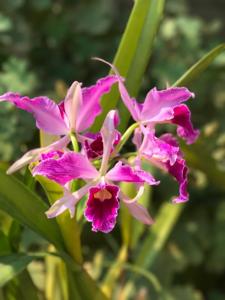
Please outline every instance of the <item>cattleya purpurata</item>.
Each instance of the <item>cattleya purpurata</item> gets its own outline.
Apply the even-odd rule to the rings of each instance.
[[[110,75],[98,80],[96,84],[87,88],[81,88],[81,83],[75,81],[70,87],[64,100],[57,105],[54,101],[45,96],[41,96],[29,99],[29,97],[19,95],[21,94],[10,92],[6,93],[0,96],[0,101],[7,101],[12,103],[19,108],[31,113],[36,120],[36,127],[47,133],[61,137],[58,141],[46,147],[35,149],[28,152],[8,169],[8,174],[13,173],[25,165],[38,159],[42,153],[50,151],[59,150],[64,148],[70,143],[70,135],[74,132],[77,134],[86,130],[94,123],[95,119],[101,112],[100,100],[103,95],[109,92],[113,84],[118,83],[118,77],[114,75]]]
[[[193,128],[191,121],[191,114],[189,108],[183,103],[195,95],[184,87],[173,87],[158,91],[155,87],[149,91],[143,103],[139,103],[129,95],[123,79],[114,66],[100,59],[111,66],[115,73],[101,79],[94,85],[88,88],[81,88],[81,84],[76,81],[70,87],[64,100],[58,105],[45,96],[33,98],[23,97],[16,93],[8,92],[0,97],[0,101],[9,101],[19,108],[27,111],[33,114],[38,128],[49,134],[57,135],[59,139],[51,145],[29,151],[9,168],[8,173],[12,173],[27,164],[35,162],[32,172],[33,176],[43,176],[58,183],[63,187],[64,195],[53,204],[46,213],[49,218],[56,217],[68,209],[72,218],[75,212],[76,204],[86,195],[88,196],[84,213],[86,220],[92,223],[92,230],[107,233],[111,231],[115,225],[121,201],[125,204],[132,215],[143,223],[150,225],[153,221],[146,208],[137,202],[144,192],[146,184],[151,185],[156,185],[160,183],[150,173],[142,169],[142,160],[146,161],[167,172],[173,176],[179,184],[179,195],[172,201],[176,203],[188,201],[187,182],[188,169],[183,155],[176,139],[172,134],[168,133],[156,137],[156,124],[173,124],[177,126],[177,135],[182,138],[189,144],[193,143],[199,135],[199,131]],[[119,122],[119,116],[116,110],[109,111],[99,133],[92,133],[88,131],[101,111],[100,101],[103,94],[108,93],[114,84],[118,84],[121,98],[135,122],[123,135],[116,129]],[[133,142],[137,149],[136,156],[131,158],[118,152],[134,130]],[[135,197],[131,199],[121,191],[118,182],[129,182],[135,184],[137,192]],[[81,178],[85,184],[74,192],[71,191],[72,181]],[[81,145],[81,150],[76,149],[70,150],[68,145],[72,139]]]

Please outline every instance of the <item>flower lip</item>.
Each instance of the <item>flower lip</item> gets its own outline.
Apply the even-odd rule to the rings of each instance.
[[[106,233],[110,232],[114,227],[116,223],[116,219],[118,214],[119,205],[119,201],[118,197],[119,193],[119,189],[117,186],[108,184],[102,185],[104,184],[100,184],[89,189],[89,196],[84,214],[87,220],[92,223],[92,230],[96,232],[99,231]]]

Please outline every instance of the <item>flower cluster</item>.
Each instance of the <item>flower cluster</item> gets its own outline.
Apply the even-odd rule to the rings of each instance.
[[[37,127],[47,133],[58,136],[58,140],[50,145],[32,150],[28,152],[11,166],[7,172],[11,174],[31,162],[35,162],[35,166],[32,170],[33,176],[40,175],[56,182],[62,186],[64,191],[63,197],[55,202],[46,213],[49,219],[55,217],[68,209],[72,218],[74,216],[76,204],[86,195],[88,195],[84,215],[87,220],[92,223],[92,230],[107,233],[114,228],[121,200],[125,204],[134,217],[144,223],[150,225],[153,221],[146,208],[139,204],[138,200],[144,192],[145,185],[156,185],[160,183],[150,173],[142,169],[142,161],[146,161],[171,174],[179,184],[179,195],[172,200],[176,203],[188,201],[187,182],[187,176],[188,170],[176,138],[169,133],[156,137],[156,125],[166,123],[177,125],[177,135],[185,140],[189,144],[193,143],[199,135],[199,131],[193,128],[190,117],[190,109],[183,103],[195,95],[186,88],[182,87],[177,88],[173,87],[158,91],[155,87],[149,91],[143,103],[138,102],[130,96],[124,84],[124,80],[113,66],[106,62],[114,71],[115,75],[110,75],[100,79],[95,85],[84,89],[78,81],[74,82],[69,89],[64,100],[58,104],[45,96],[36,97],[31,99],[17,93],[9,92],[0,96],[0,101],[7,101],[12,103],[17,107],[27,111],[33,115],[36,120]],[[109,92],[114,83],[118,85],[121,98],[135,122],[123,135],[116,129],[119,123],[119,116],[116,110],[109,111],[102,126],[100,132],[94,134],[88,131],[101,111],[100,101],[103,95]],[[137,149],[135,157],[131,160],[118,153],[131,134],[133,134],[133,142]],[[117,183],[121,182],[127,182],[134,183],[137,189],[137,195],[132,199],[123,193]],[[84,181],[84,185],[73,193],[71,189],[72,181],[80,178]],[[71,141],[73,145],[73,151],[68,147]]]

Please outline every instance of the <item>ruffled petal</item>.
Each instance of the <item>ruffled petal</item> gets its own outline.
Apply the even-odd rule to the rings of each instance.
[[[148,122],[163,122],[169,120],[173,118],[173,109],[181,103],[188,100],[190,97],[194,97],[194,94],[190,92],[187,88],[181,87],[176,88],[167,88],[169,89],[159,91],[155,88],[149,91],[145,99],[141,113],[141,120]]]
[[[146,129],[145,133],[144,134],[144,139],[141,147],[139,150],[146,158],[151,159],[162,162],[167,162],[168,160],[172,166],[175,162],[177,158],[180,151],[180,150],[177,144],[175,146],[173,143],[173,145],[167,142],[162,139],[156,137],[154,133],[154,131],[148,130]]]
[[[199,135],[199,130],[193,128],[193,126],[191,120],[191,113],[189,109],[186,105],[182,104],[174,108],[174,115],[172,119],[171,118],[171,123],[178,125],[177,132],[178,136],[179,136],[187,141],[187,144],[191,144],[195,142]]]
[[[0,101],[7,101],[12,103],[17,106],[17,107],[33,114],[33,115],[36,120],[36,126],[41,129],[48,133],[55,135],[61,135],[68,134],[69,130],[61,114],[60,110],[58,106],[55,102],[44,96],[36,97],[31,99],[26,96],[21,96],[17,93],[8,92],[0,97]]]
[[[96,232],[99,231],[106,233],[110,232],[115,226],[119,208],[119,198],[118,200],[119,189],[117,186],[111,185],[105,184],[107,185],[101,186],[101,185],[90,188],[89,192],[89,196],[84,214],[87,220],[92,223],[92,230]]]
[[[188,179],[187,177],[188,173],[188,169],[186,165],[186,163],[184,159],[177,159],[177,160],[173,166],[166,164],[166,167],[169,173],[176,179],[179,184],[179,196],[174,198],[173,201],[175,203],[180,203],[188,201],[189,197],[189,195],[187,191],[187,187]]]
[[[92,166],[88,159],[84,155],[77,153],[72,152],[68,152],[58,159],[50,158],[39,163],[33,170],[33,175],[41,175],[55,181],[60,184],[64,185],[65,184],[73,179],[81,178],[82,179],[90,179],[97,178],[99,175],[98,171]]]
[[[85,130],[91,126],[94,122],[96,117],[100,114],[102,110],[101,111],[100,101],[103,95],[109,92],[113,84],[114,84],[118,81],[118,77],[114,75],[110,75],[105,77],[98,80],[96,84],[90,87],[86,88],[82,88],[82,98],[83,96],[82,102],[79,108],[76,121],[76,131],[80,132]]]
[[[184,202],[188,201],[189,196],[187,190],[188,177],[187,179],[188,171],[188,169],[182,153],[180,149],[178,147],[179,151],[176,154],[176,160],[171,165],[171,161],[168,159],[167,161],[163,160],[159,155],[157,159],[150,159],[153,163],[166,171],[174,177],[177,181],[179,185],[179,196],[173,199],[173,202],[176,203]],[[164,134],[158,139],[160,140],[172,147],[176,147],[179,145],[178,144],[175,138],[170,134]]]
[[[140,169],[136,170],[132,168],[128,165],[123,165],[122,162],[118,162],[106,175],[107,180],[116,181],[127,182],[142,183],[146,182],[150,185],[155,185],[159,184],[159,180],[157,182],[151,174]]]

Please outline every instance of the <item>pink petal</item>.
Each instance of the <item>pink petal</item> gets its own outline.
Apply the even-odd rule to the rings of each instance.
[[[154,131],[148,130],[146,130],[144,140],[142,145],[140,149],[139,148],[140,153],[149,159],[153,159],[157,161],[164,162],[165,162],[169,161],[171,165],[174,164],[180,151],[178,145],[172,145],[162,139],[158,138],[154,135]]]
[[[98,177],[99,175],[98,171],[93,167],[87,158],[83,155],[78,153],[72,152],[66,152],[61,158],[57,159],[51,159],[45,160],[39,163],[39,165],[35,167],[33,171],[33,175],[40,175],[48,177],[48,178],[57,182],[63,185],[72,180],[73,179],[81,178],[84,179],[92,179]]]
[[[70,126],[70,129],[76,129],[76,124],[78,116],[78,115],[80,112],[80,108],[82,105],[83,100],[82,95],[81,85],[79,82],[75,81],[71,86],[68,91],[66,97],[64,101],[64,106],[65,112],[68,118]]]
[[[173,117],[173,109],[181,103],[188,100],[190,97],[194,97],[194,94],[190,92],[187,88],[180,87],[178,88],[167,88],[169,89],[159,91],[155,88],[149,91],[146,97],[141,114],[142,121],[151,122],[160,122],[172,119]]]
[[[118,81],[118,77],[114,75],[110,75],[98,80],[96,84],[90,87],[86,88],[82,88],[82,92],[83,100],[79,108],[76,121],[76,130],[79,132],[83,131],[90,127],[94,122],[96,117],[101,113],[101,110],[100,101],[103,95],[109,92],[113,84],[114,84]]]
[[[188,201],[187,182],[187,177],[188,169],[182,153],[178,146],[177,140],[170,134],[163,134],[160,138],[156,138],[156,149],[159,145],[159,151],[153,150],[146,148],[141,149],[141,154],[156,166],[168,172],[176,179],[179,184],[179,196],[174,199],[173,202],[176,203]],[[147,142],[146,145],[150,145]],[[156,152],[153,155],[152,152]],[[154,155],[157,153],[158,152],[158,155]]]
[[[26,153],[19,159],[12,164],[7,171],[8,176],[9,175],[17,171],[30,163],[38,160],[43,150],[43,148],[37,148],[32,150],[31,150]]]
[[[188,169],[186,165],[186,163],[184,159],[177,159],[177,160],[173,166],[166,164],[166,167],[169,173],[176,179],[179,184],[179,196],[173,199],[173,202],[176,203],[180,203],[188,201],[189,197],[187,190],[187,183],[188,179],[187,177],[188,173]]]
[[[108,167],[108,163],[112,148],[113,148],[113,144],[116,138],[117,134],[115,127],[118,125],[119,118],[116,110],[112,110],[108,112],[108,113],[101,129],[101,133],[103,144],[103,155],[102,162],[100,170],[100,172],[103,176],[106,172]]]
[[[46,213],[46,214],[48,218],[52,218],[56,217],[61,214],[68,209],[70,213],[71,219],[74,215],[75,211],[75,205],[78,200],[71,194],[68,191],[63,197],[55,202],[49,209]]]
[[[75,217],[74,216],[75,211],[75,207],[77,203],[88,191],[91,185],[91,183],[89,183],[84,186],[72,194],[66,189],[64,189],[64,196],[60,199],[55,202],[46,213],[46,214],[48,218],[52,218],[56,217],[68,209],[70,213],[71,218]]]
[[[104,63],[110,66],[117,77],[119,85],[119,89],[121,97],[125,105],[130,112],[134,120],[139,121],[140,119],[140,114],[141,106],[135,99],[131,98],[123,82],[124,82],[124,80],[119,73],[115,66],[108,62],[102,59],[98,58],[93,58]]]
[[[142,142],[142,131],[140,127],[139,127],[135,129],[132,141],[138,150],[141,146]]]
[[[79,140],[82,142],[84,150],[88,158],[91,159],[100,158],[103,154],[103,144],[102,137],[100,133],[92,134],[89,133],[82,136],[83,137],[79,136]],[[119,143],[121,136],[120,132],[116,130],[115,131],[115,137],[113,142],[113,146],[111,150],[111,152],[114,150],[115,146]]]
[[[141,222],[148,225],[152,225],[154,222],[154,221],[149,214],[147,209],[140,204],[136,202],[130,203],[124,202],[132,216]]]
[[[26,96],[21,96],[17,93],[10,92],[0,96],[0,101],[9,101],[15,105],[19,108],[27,111],[33,114],[33,115],[36,120],[36,126],[41,129],[48,133],[55,135],[62,135],[67,134],[69,130],[62,116],[59,108],[55,102],[44,96],[36,97],[31,99]]]
[[[189,109],[186,105],[182,104],[174,108],[174,115],[171,121],[173,124],[177,124],[178,125],[177,132],[178,135],[186,140],[188,144],[191,144],[195,142],[199,135],[199,130],[194,129],[192,124],[191,121],[191,113]]]
[[[89,196],[84,214],[87,220],[92,223],[92,230],[96,232],[99,231],[106,233],[110,232],[114,227],[116,223],[116,219],[118,214],[119,204],[118,196],[119,190],[118,186],[108,185],[102,186],[97,186],[90,188],[89,192]]]
[[[46,146],[47,147],[38,148],[31,150],[26,153],[19,159],[15,162],[10,167],[7,171],[7,174],[11,174],[17,171],[26,165],[30,164],[31,162],[38,161],[41,157],[42,154],[49,151],[55,151],[62,150],[66,147],[69,142],[69,138],[66,136],[50,145]]]
[[[125,106],[126,106],[135,121],[139,121],[140,120],[141,104],[140,104],[133,98],[131,98],[125,86],[121,77],[118,78],[120,78],[119,83],[119,88],[120,94]]]
[[[128,182],[142,183],[146,182],[150,185],[155,185],[159,184],[159,182],[155,180],[153,176],[141,169],[137,170],[132,169],[129,165],[123,165],[122,162],[118,162],[106,175],[107,180],[115,181]]]

